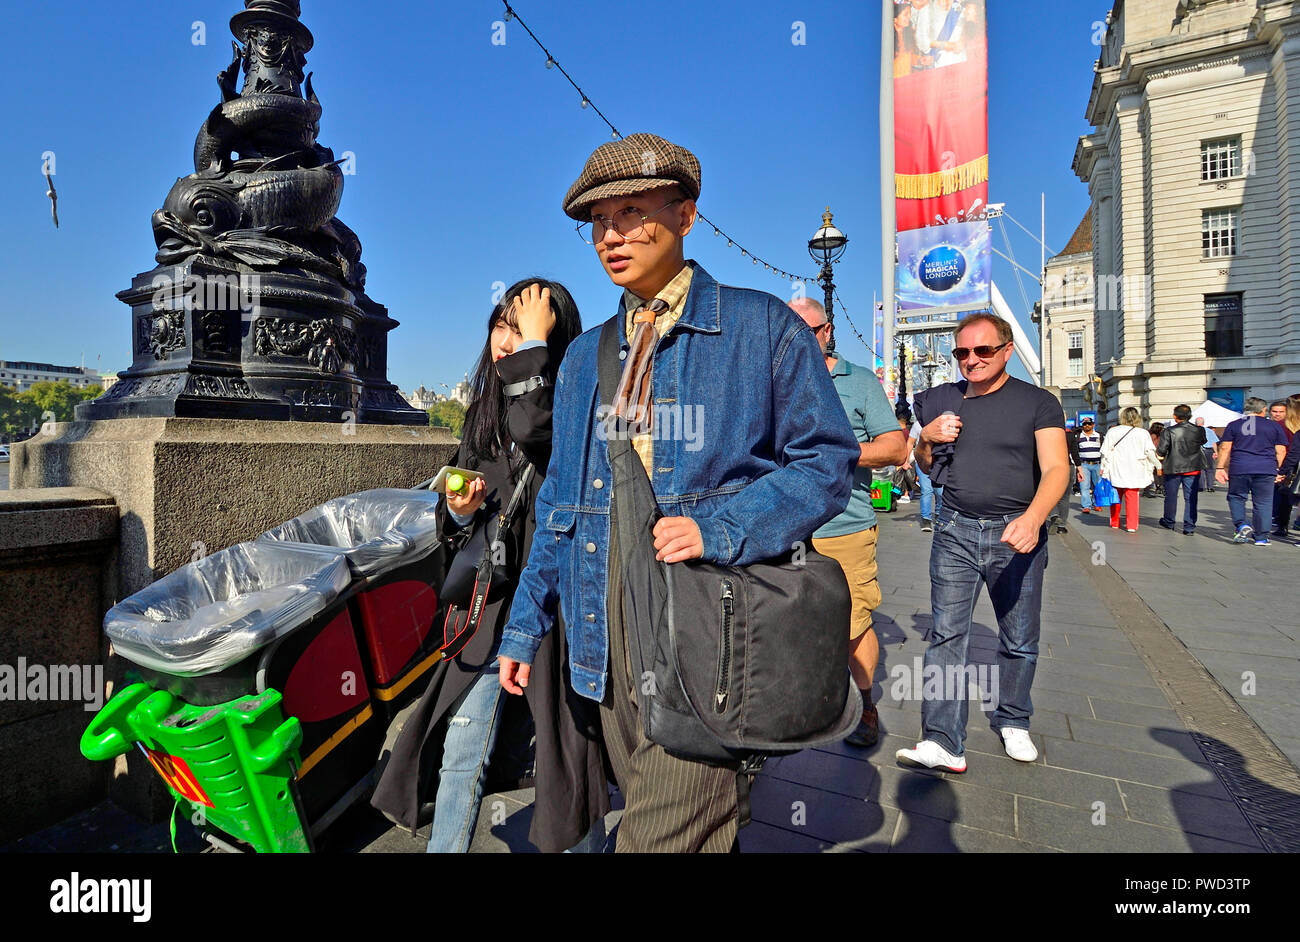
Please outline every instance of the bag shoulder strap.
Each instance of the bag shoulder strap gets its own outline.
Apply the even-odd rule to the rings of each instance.
[[[598,349],[598,369],[599,393],[602,404],[611,406],[620,376],[619,345],[619,331],[623,318],[621,314],[616,314],[602,325]]]
[[[534,472],[534,467],[530,462],[526,464],[509,502],[503,514],[503,526],[509,526],[513,519]]]

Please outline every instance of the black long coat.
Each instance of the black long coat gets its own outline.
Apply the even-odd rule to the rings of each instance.
[[[511,580],[504,591],[488,602],[477,633],[457,658],[436,664],[423,696],[398,736],[371,803],[411,830],[417,829],[420,805],[434,797],[448,715],[453,702],[470,686],[503,633],[519,572],[527,558],[536,527],[534,504],[550,459],[553,386],[548,384],[512,400],[506,413],[510,436],[535,469],[523,502],[526,512],[517,512],[508,543]],[[535,658],[525,696],[534,721],[536,740],[536,797],[529,838],[542,851],[557,852],[572,846],[610,809],[597,705],[572,692],[564,627],[557,614],[556,626],[544,639]],[[484,473],[487,489],[484,505],[475,518],[477,526],[508,504],[517,482],[509,455],[482,462],[462,445],[454,464]],[[554,376],[546,346],[522,351],[497,361],[498,372],[506,385],[537,375]],[[448,533],[444,503],[439,505],[440,523]]]

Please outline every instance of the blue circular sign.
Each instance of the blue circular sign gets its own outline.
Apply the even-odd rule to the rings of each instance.
[[[944,292],[956,286],[963,278],[967,269],[967,260],[961,251],[949,245],[939,245],[928,252],[921,260],[918,273],[919,280],[928,289],[935,292]]]

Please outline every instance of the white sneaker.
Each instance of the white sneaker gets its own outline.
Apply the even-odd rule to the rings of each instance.
[[[910,503],[912,499],[909,494],[903,494],[899,499],[898,503]]]
[[[1021,762],[1034,762],[1038,757],[1038,752],[1026,729],[1004,727],[1000,730],[1006,753],[1009,757]]]
[[[966,771],[966,761],[964,756],[954,756],[934,740],[923,740],[913,749],[901,749],[896,752],[896,760],[905,765],[915,767],[936,768],[958,773]]]

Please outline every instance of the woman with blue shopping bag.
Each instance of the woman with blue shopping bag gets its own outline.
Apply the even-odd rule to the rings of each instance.
[[[1150,485],[1161,463],[1150,436],[1142,426],[1140,413],[1136,408],[1126,407],[1120,413],[1120,424],[1107,432],[1101,448],[1101,478],[1096,489],[1095,501],[1099,507],[1106,503],[1101,497],[1107,489],[1117,492],[1111,506],[1111,528],[1119,529],[1121,525],[1121,507],[1125,512],[1124,530],[1136,532],[1138,524],[1138,504],[1142,489]]]

